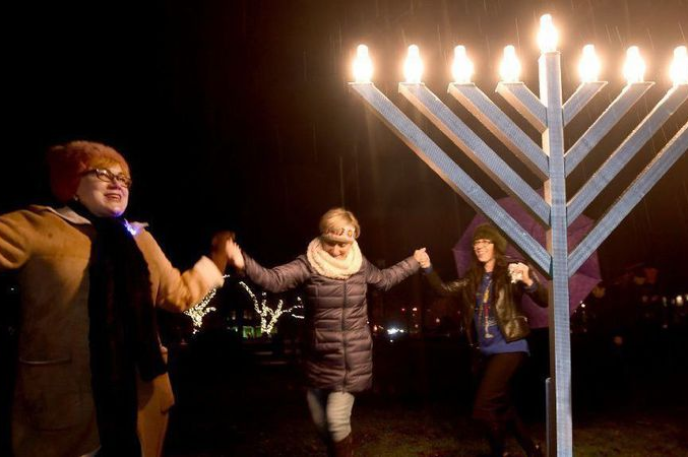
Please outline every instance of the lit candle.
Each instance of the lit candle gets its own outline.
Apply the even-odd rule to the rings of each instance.
[[[579,72],[583,82],[594,82],[599,80],[600,65],[600,61],[596,54],[594,46],[595,45],[589,44],[583,47],[583,54],[579,66]]]
[[[686,46],[680,46],[674,49],[674,58],[670,70],[671,78],[674,84],[675,85],[684,84],[688,84],[688,55]]]
[[[538,43],[542,53],[552,52],[556,52],[557,49],[558,33],[553,24],[551,15],[546,14],[540,17],[540,30],[538,36]]]
[[[354,76],[356,83],[370,83],[373,71],[372,66],[372,62],[368,53],[368,47],[362,44],[357,47],[357,55],[354,61],[353,68]]]
[[[471,78],[474,73],[474,65],[467,56],[465,47],[460,45],[455,47],[454,52],[454,61],[452,67],[452,73],[455,83],[460,84],[466,84],[471,83]]]
[[[646,66],[640,54],[638,46],[630,46],[627,51],[627,58],[623,70],[624,76],[629,84],[633,83],[642,82],[644,81],[644,75],[646,68]]]
[[[504,48],[504,56],[500,68],[500,75],[503,82],[518,82],[521,69],[520,63],[516,55],[514,46],[509,45]]]
[[[404,66],[404,73],[407,83],[414,84],[420,83],[423,71],[423,64],[419,54],[419,48],[415,45],[411,45],[408,49],[407,57]]]

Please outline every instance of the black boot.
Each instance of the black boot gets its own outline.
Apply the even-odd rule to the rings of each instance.
[[[340,441],[333,443],[334,457],[353,457],[353,438],[351,432],[347,437]]]
[[[505,453],[506,429],[504,424],[498,421],[491,421],[486,423],[486,435],[490,448],[490,455],[493,457],[505,457],[510,454]]]
[[[520,446],[525,452],[527,457],[543,457],[543,452],[540,445],[534,442],[529,433],[525,425],[518,416],[516,417],[509,422],[509,427]]]

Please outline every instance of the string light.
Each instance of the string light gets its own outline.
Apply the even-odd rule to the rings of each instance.
[[[209,292],[200,302],[183,313],[191,318],[193,326],[192,331],[194,334],[198,332],[202,326],[204,317],[209,313],[217,310],[215,307],[209,306],[210,303],[217,294],[218,288],[212,288]],[[227,279],[231,275],[224,275],[222,279]]]
[[[283,309],[283,300],[279,299],[277,309],[273,310],[267,305],[266,293],[262,293],[263,297],[260,305],[255,295],[248,285],[241,280],[239,283],[246,291],[253,302],[254,308],[261,318],[261,331],[269,334],[281,315],[287,313],[297,319],[305,319],[303,315],[294,314],[294,311],[304,308],[301,297],[296,298],[297,304],[287,309]],[[204,316],[218,309],[209,305],[217,294],[218,288],[213,288],[208,293],[200,302],[183,313],[192,319],[193,327],[193,334],[197,333],[202,328]],[[224,275],[223,278],[226,279],[231,275]]]

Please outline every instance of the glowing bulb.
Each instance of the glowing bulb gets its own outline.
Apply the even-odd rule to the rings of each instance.
[[[368,53],[368,47],[362,44],[357,47],[357,55],[354,61],[353,68],[354,78],[357,83],[370,83],[373,70],[371,60]]]
[[[686,46],[681,46],[674,49],[674,58],[670,70],[671,77],[674,85],[684,84],[688,84],[688,55]]]
[[[452,74],[455,82],[459,84],[466,84],[471,82],[471,78],[474,73],[474,66],[466,54],[466,50],[464,46],[456,46],[454,50],[454,61],[452,67]]]
[[[591,82],[598,81],[600,69],[600,61],[595,52],[594,45],[589,44],[584,46],[583,51],[583,55],[579,65],[579,72],[583,82]]]
[[[552,52],[556,52],[557,49],[558,33],[553,24],[551,15],[546,14],[540,17],[540,31],[538,35],[538,43],[542,53]]]
[[[636,82],[643,82],[646,68],[644,61],[640,55],[639,48],[636,46],[630,46],[627,51],[627,58],[623,70],[624,76],[629,84]]]
[[[520,64],[516,55],[514,46],[509,45],[504,48],[504,56],[500,68],[500,75],[503,82],[518,82],[520,74],[521,68]]]
[[[423,71],[423,64],[419,54],[419,48],[415,45],[411,45],[408,49],[407,57],[404,66],[404,73],[407,83],[416,84],[421,82],[421,78]]]

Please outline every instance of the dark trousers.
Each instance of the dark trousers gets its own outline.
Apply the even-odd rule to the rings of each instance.
[[[474,403],[473,416],[477,420],[507,422],[516,415],[511,396],[511,382],[518,369],[525,362],[526,354],[522,352],[514,352],[491,355],[484,360],[479,375],[479,383]]]
[[[518,416],[511,395],[511,384],[514,376],[527,357],[524,352],[493,354],[484,360],[479,371],[479,383],[474,404],[473,417],[484,425],[487,436],[493,455],[502,455],[507,429],[513,432],[516,439],[529,456],[535,451],[535,445]]]

